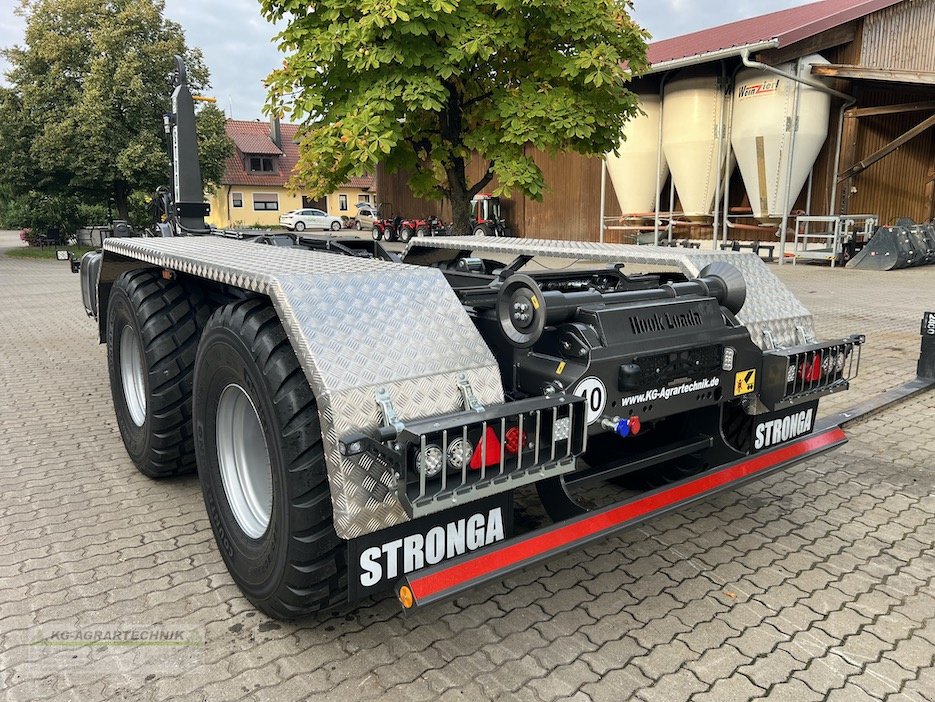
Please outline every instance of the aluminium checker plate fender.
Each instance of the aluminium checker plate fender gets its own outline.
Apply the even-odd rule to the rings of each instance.
[[[464,410],[457,380],[464,375],[481,404],[492,405],[505,401],[497,363],[442,274],[436,269],[209,237],[106,239],[100,283],[102,290],[126,269],[143,265],[160,267],[268,296],[278,314],[318,402],[337,535],[347,540],[409,520],[395,491],[395,475],[366,457],[359,465],[340,456],[338,437],[379,427],[383,418],[374,393],[385,387],[402,421]]]
[[[624,263],[676,267],[690,279],[697,278],[706,266],[717,261],[726,261],[740,270],[748,287],[746,301],[737,318],[748,329],[754,343],[765,351],[773,347],[765,340],[767,332],[777,347],[789,347],[815,340],[812,316],[804,306],[756,254],[728,251],[718,252],[681,248],[612,244],[591,242],[530,239],[523,238],[513,239],[484,237],[412,238],[405,251],[404,259],[429,250],[445,250],[487,252],[494,254],[531,255],[612,263]]]

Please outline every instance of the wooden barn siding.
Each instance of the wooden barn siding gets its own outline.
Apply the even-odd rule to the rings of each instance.
[[[600,160],[571,153],[564,153],[552,157],[540,151],[529,149],[537,164],[542,168],[548,189],[540,203],[517,194],[502,200],[504,212],[513,230],[520,236],[567,240],[597,240],[599,232],[600,206]],[[406,173],[387,173],[381,165],[377,170],[377,187],[380,201],[390,204],[384,208],[387,214],[398,212],[405,216],[434,214],[446,220],[450,220],[450,205],[446,202],[415,198],[408,189]],[[487,164],[475,158],[468,166],[468,180],[472,183],[479,179]],[[612,186],[608,181],[606,210],[609,217],[620,213],[619,207]],[[487,188],[492,191],[496,185],[495,181]]]
[[[892,223],[902,217],[910,217],[920,222],[931,218],[932,194],[928,187],[935,162],[935,130],[930,129],[848,181],[844,188],[856,187],[856,193],[852,195],[845,194],[847,213],[879,213],[884,223]],[[855,162],[867,157],[921,122],[929,113],[918,112],[860,118],[856,138]],[[861,105],[886,105],[913,101],[913,96],[902,89],[875,88],[861,92]]]
[[[907,0],[899,4],[868,16],[864,21],[863,34],[863,50],[860,60],[860,65],[871,68],[930,71],[935,70],[935,0]]]

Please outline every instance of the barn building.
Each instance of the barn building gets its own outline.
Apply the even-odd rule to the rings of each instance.
[[[565,153],[553,157],[531,150],[551,189],[540,203],[518,196],[506,199],[503,207],[513,231],[523,236],[574,240],[643,241],[659,236],[746,241],[792,239],[796,216],[874,215],[884,224],[906,217],[925,222],[935,215],[935,0],[826,0],[653,43],[649,51],[652,70],[631,86],[640,96],[646,115],[628,127],[629,138],[619,153],[604,160]],[[448,214],[445,204],[415,198],[406,186],[406,175],[380,170],[376,174],[380,199],[402,214]],[[781,94],[766,133],[746,122],[751,105],[769,93]],[[691,142],[684,128],[665,130],[666,120],[680,126],[695,119],[707,142]],[[475,180],[486,164],[472,163]]]

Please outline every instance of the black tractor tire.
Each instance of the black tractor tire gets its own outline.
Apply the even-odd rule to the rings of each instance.
[[[393,226],[387,225],[384,229],[383,235],[385,240],[389,242],[397,240],[397,235],[396,231]]]
[[[306,227],[305,223],[301,221],[297,221],[294,226],[294,230],[297,232],[304,232],[306,228]]]
[[[378,226],[374,226],[371,232],[373,240],[377,241],[381,240],[383,236],[381,231]]]
[[[274,310],[266,298],[249,298],[218,309],[207,322],[195,362],[194,422],[199,470],[205,504],[218,547],[234,581],[253,606],[278,619],[293,619],[347,601],[347,569],[344,543],[335,533],[331,498],[316,399]],[[241,527],[225,488],[218,441],[222,394],[234,383],[252,402],[269,457],[271,501],[266,529],[253,538]]]
[[[401,227],[399,235],[399,240],[403,243],[407,243],[413,238],[414,234],[413,230],[409,227]]]
[[[336,221],[331,223],[330,227],[331,231],[338,231],[342,229],[342,225],[338,222],[337,223]]]
[[[106,333],[108,368],[117,424],[129,456],[144,475],[155,479],[193,472],[197,466],[191,420],[191,405],[195,357],[200,336],[211,312],[198,289],[187,289],[177,282],[163,279],[160,270],[139,269],[124,273],[114,282],[108,301]],[[136,420],[130,403],[136,390]],[[130,369],[125,373],[122,361],[131,361]]]
[[[414,235],[417,237],[426,237],[430,236],[429,230],[425,227],[419,227]]]
[[[472,232],[473,236],[492,236],[494,230],[489,224],[483,223],[478,224],[474,225]]]

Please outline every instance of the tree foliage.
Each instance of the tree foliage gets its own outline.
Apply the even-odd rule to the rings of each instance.
[[[18,11],[26,18],[25,44],[2,50],[11,66],[7,76],[10,87],[0,92],[0,160],[13,166],[0,173],[0,184],[18,195],[37,189],[49,195],[77,195],[92,202],[113,202],[120,217],[127,218],[129,197],[136,190],[150,191],[168,180],[168,164],[162,115],[170,110],[174,55],[184,55],[193,90],[208,88],[208,73],[199,50],[187,48],[181,26],[164,18],[164,0],[23,0]],[[218,182],[223,172],[224,160],[232,147],[224,135],[223,122],[216,110],[199,120],[202,142],[212,145],[201,164],[206,181]]]
[[[638,111],[635,96],[625,88],[631,76],[646,69],[646,33],[630,19],[630,0],[317,0],[260,0],[267,20],[287,23],[278,40],[287,57],[282,68],[270,74],[268,109],[276,113],[288,112],[303,125],[297,183],[319,195],[332,191],[350,176],[371,170],[381,161],[390,171],[404,169],[413,173],[409,184],[417,194],[450,199],[459,231],[467,227],[469,200],[496,177],[499,194],[516,189],[535,199],[541,198],[547,185],[526,146],[552,153],[570,151],[596,156],[617,147],[623,125]],[[464,167],[474,153],[486,161],[487,171],[477,183],[467,183]]]

